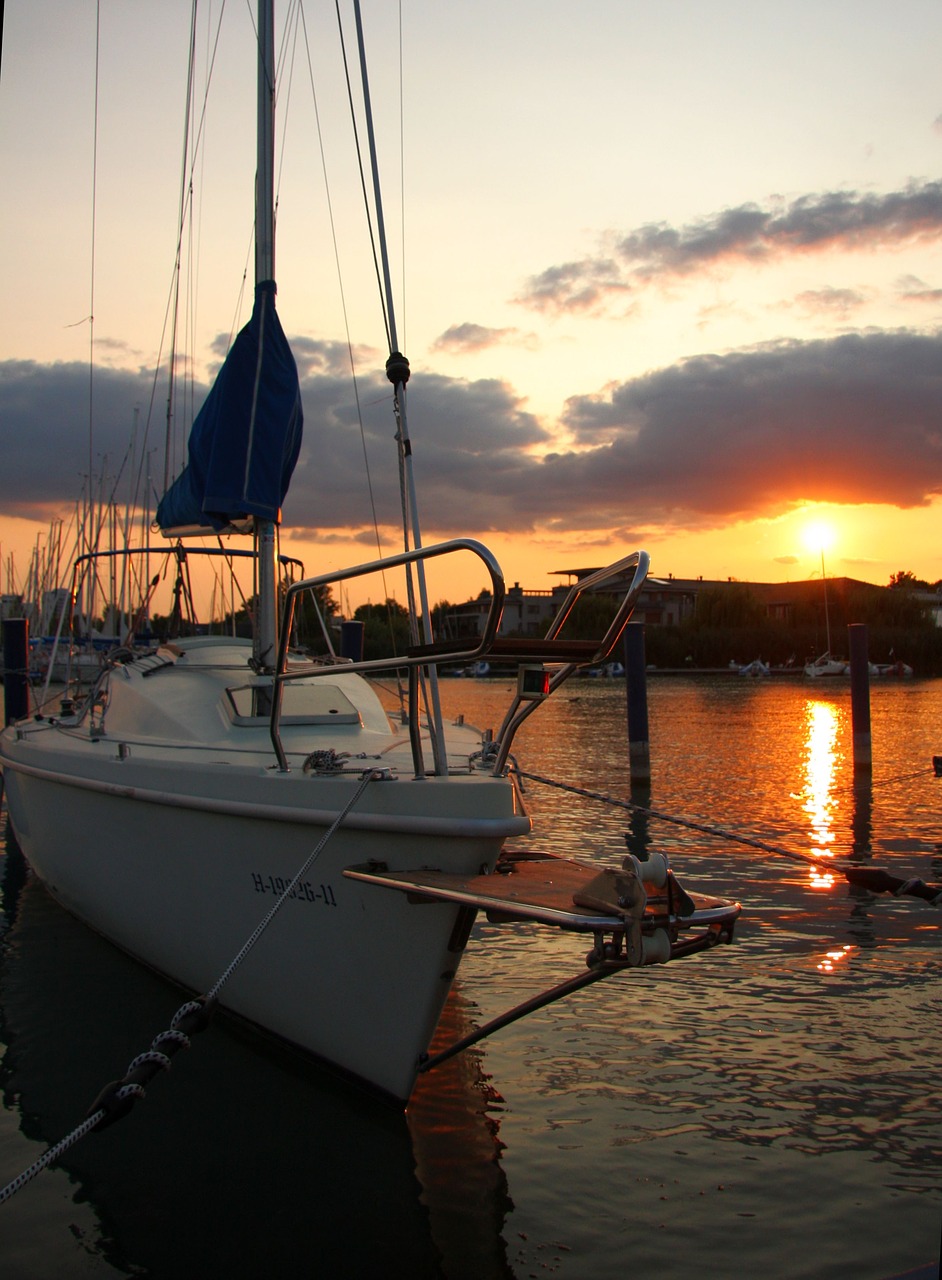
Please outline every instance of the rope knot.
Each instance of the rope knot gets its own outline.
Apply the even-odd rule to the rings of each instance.
[[[124,1078],[126,1083],[137,1084],[146,1084],[161,1071],[169,1070],[171,1065],[169,1057],[162,1053],[152,1049],[139,1054],[130,1064]]]
[[[332,748],[314,750],[305,759],[302,766],[302,770],[305,774],[318,773],[339,773],[342,769],[342,760],[350,754],[345,752],[339,754]]]
[[[89,1119],[99,1112],[104,1113],[93,1127],[93,1131],[98,1132],[108,1127],[129,1113],[136,1101],[145,1096],[145,1091],[139,1083],[127,1083],[125,1079],[111,1082],[102,1089],[86,1114]]]
[[[191,1047],[190,1037],[181,1031],[173,1029],[161,1032],[153,1041],[151,1047],[155,1052],[163,1052],[165,1048],[169,1056],[178,1050]]]
[[[205,997],[196,1000],[187,1002],[178,1009],[171,1021],[171,1030],[179,1031],[188,1036],[206,1030],[215,1007],[215,1000]]]

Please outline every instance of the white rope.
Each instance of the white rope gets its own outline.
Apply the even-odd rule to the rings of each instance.
[[[0,1190],[0,1204],[10,1198],[79,1140],[94,1129],[105,1114],[104,1110],[99,1110],[89,1117],[70,1134],[54,1146],[50,1148],[27,1169]]]

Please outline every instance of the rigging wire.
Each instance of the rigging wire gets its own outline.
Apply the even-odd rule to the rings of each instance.
[[[373,532],[378,558],[384,555],[366,438],[356,358],[351,333],[344,278],[339,249],[337,230],[327,166],[325,146],[304,7],[300,4],[300,18],[304,33],[304,46],[306,55],[327,209],[351,379],[362,452]],[[347,74],[348,101],[351,105],[351,116],[358,157],[360,156],[355,115],[352,109],[349,75]],[[368,202],[364,202],[371,243],[373,239]],[[387,609],[387,624],[394,643],[394,631],[391,613]],[[384,570],[381,575],[385,599],[390,596]],[[340,42],[343,50],[343,33],[338,5],[337,13]],[[343,56],[345,75],[347,68],[345,52]],[[361,164],[361,186],[363,181]],[[374,244],[374,265],[376,260]]]
[[[187,81],[185,100],[183,140],[178,218],[178,237],[173,278],[171,336],[171,356],[168,379],[164,471],[164,491],[169,488],[172,469],[172,428],[176,370],[175,354],[179,320],[181,262],[185,213],[188,203],[188,191],[192,190],[188,173],[190,156],[191,116],[194,83],[197,10],[197,0],[192,0]]]
[[[373,207],[375,211],[387,312],[390,353],[386,365],[386,374],[394,389],[394,409],[398,430],[396,436],[402,472],[405,482],[402,492],[408,515],[403,524],[404,550],[421,549],[422,543],[411,444],[408,432],[406,409],[406,384],[409,378],[409,362],[398,348],[379,171],[363,27],[359,0],[352,0],[357,34],[362,100],[369,144]],[[406,582],[414,643],[421,637],[427,644],[433,640],[424,561],[418,558],[413,568],[406,569]],[[429,722],[436,773],[443,776],[448,770],[444,742],[444,731],[436,668],[430,665],[420,676]],[[415,598],[415,586],[418,590],[418,607]]]
[[[193,180],[197,157],[202,157],[202,144],[205,127],[210,86],[212,82],[227,0],[222,0],[204,82],[200,117],[190,144],[191,128],[188,122],[184,134],[183,161],[181,176],[181,198],[178,213],[177,237],[171,278],[164,318],[151,384],[150,396],[146,415],[142,448],[142,464],[148,453],[147,442],[153,418],[163,358],[178,290],[186,222],[191,213],[194,193]],[[189,61],[186,117],[190,121],[190,96],[195,74],[195,44],[192,27],[197,9],[197,0],[193,0]],[[171,383],[176,356],[176,326],[175,321],[171,331],[170,346],[168,357]],[[176,415],[171,399],[172,393],[168,391],[167,433],[171,437],[173,420]],[[167,465],[165,456],[165,491],[169,483],[166,477]],[[172,443],[167,443],[164,451],[172,450]],[[187,170],[187,154],[191,164]]]
[[[274,207],[276,223],[280,194],[280,189],[284,168],[284,162],[287,134],[287,123],[290,116],[290,103],[300,25],[299,21],[300,1],[295,0],[289,7],[275,78],[276,94],[276,105],[281,111],[281,120],[279,156]],[[287,90],[283,88],[287,74]],[[287,64],[289,71],[284,71]],[[290,60],[288,55],[290,45]],[[283,108],[281,103],[284,96]]]
[[[406,334],[407,324],[406,291],[407,272],[406,265],[406,211],[405,188],[405,138],[404,115],[404,76],[402,6],[402,0],[399,0],[398,7],[399,96],[400,187],[400,243],[401,277],[400,285],[403,340],[403,347],[408,346]]]
[[[89,502],[87,522],[84,531],[88,551],[93,551],[92,536],[94,532],[95,512],[91,478],[94,468],[94,391],[95,345],[94,323],[96,268],[98,155],[101,27],[100,0],[96,5],[94,93],[93,118],[92,179],[89,305],[88,432]],[[88,612],[92,613],[93,601],[88,601]]]
[[[335,0],[335,7],[337,18],[342,60],[352,127],[365,214],[367,221],[371,249],[388,349],[392,351],[394,347],[383,284],[369,195],[367,186],[354,100],[339,0]]]

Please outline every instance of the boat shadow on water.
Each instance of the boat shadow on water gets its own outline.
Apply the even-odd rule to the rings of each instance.
[[[121,1123],[83,1139],[5,1209],[2,1255],[20,1279],[55,1275],[130,1274],[154,1276],[374,1275],[413,1277],[510,1275],[501,1233],[510,1204],[479,1057],[468,1053],[421,1080],[407,1116],[300,1057],[223,1018],[216,1021]],[[181,999],[177,989],[139,966],[57,906],[29,871],[11,833],[7,829],[2,888],[5,932],[0,947],[0,1066],[5,1114],[0,1120],[0,1183],[14,1177],[79,1123],[100,1089],[164,1028]],[[442,1034],[451,1039],[468,1029],[469,1010],[457,989],[446,1009]]]

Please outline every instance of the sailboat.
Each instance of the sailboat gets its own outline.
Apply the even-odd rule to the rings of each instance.
[[[807,677],[816,678],[822,678],[846,676],[850,674],[849,664],[843,659],[834,657],[831,652],[831,636],[827,587],[823,548],[821,554],[821,565],[827,644],[825,652],[804,666],[804,673]]]
[[[510,639],[498,634],[505,582],[495,556],[474,538],[422,546],[415,518],[405,551],[281,587],[276,546],[280,510],[301,445],[302,414],[297,370],[275,308],[273,187],[274,113],[273,11],[271,0],[259,6],[256,292],[252,318],[238,337],[190,433],[189,463],[162,500],[157,519],[166,534],[251,529],[259,598],[253,641],[201,635],[164,643],[142,656],[126,650],[109,662],[85,700],[55,715],[37,715],[9,725],[0,738],[0,752],[11,823],[34,872],[57,902],[123,950],[194,994],[332,1066],[400,1104],[409,1098],[418,1074],[433,1064],[429,1047],[478,911],[500,922],[533,921],[574,932],[583,967],[567,991],[642,965],[666,962],[731,940],[739,904],[683,891],[663,855],[610,868],[507,848],[531,829],[510,755],[518,727],[575,672],[610,662],[648,573],[648,554],[635,550],[574,585],[544,638]],[[296,610],[307,595],[376,572],[407,573],[414,632],[407,652],[379,660],[306,660],[290,646]],[[517,667],[517,686],[500,729],[490,736],[461,723],[445,727],[437,695],[437,667],[497,660]],[[432,635],[423,572],[431,560],[472,556],[490,584],[491,608],[479,637],[439,641]],[[619,584],[614,621],[597,641],[567,639],[565,623],[582,593]],[[370,679],[394,671],[407,683],[407,712],[397,720],[386,713]],[[394,390],[402,455],[408,365],[392,341],[387,373]],[[566,992],[554,987],[539,998],[544,1003]]]

